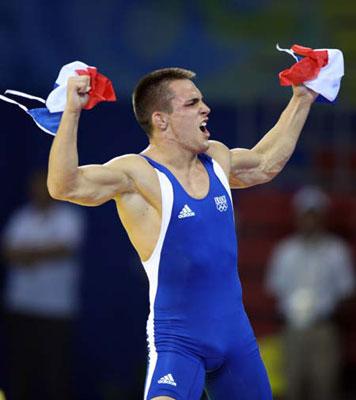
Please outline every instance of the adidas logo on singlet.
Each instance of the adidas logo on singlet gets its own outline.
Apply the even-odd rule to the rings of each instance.
[[[176,382],[175,382],[173,377],[172,374],[167,374],[158,380],[158,384],[168,384],[173,386],[177,386]]]
[[[180,212],[178,216],[179,219],[190,217],[191,217],[195,216],[195,212],[191,210],[189,206],[186,203]]]

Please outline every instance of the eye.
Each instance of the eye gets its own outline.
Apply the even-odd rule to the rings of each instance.
[[[199,101],[199,99],[193,99],[189,101],[186,105],[187,106],[192,106],[196,105]]]

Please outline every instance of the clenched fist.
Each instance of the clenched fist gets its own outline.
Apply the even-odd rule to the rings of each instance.
[[[86,75],[79,76],[75,76],[68,79],[67,86],[67,100],[66,109],[72,112],[79,113],[84,108],[87,103],[89,99],[89,95],[88,93],[90,89],[90,77]]]

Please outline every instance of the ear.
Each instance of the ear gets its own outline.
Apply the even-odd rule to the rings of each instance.
[[[155,111],[157,112],[153,112],[152,117],[152,126],[162,131],[166,130],[168,125],[168,119],[167,115],[163,112],[161,112]]]

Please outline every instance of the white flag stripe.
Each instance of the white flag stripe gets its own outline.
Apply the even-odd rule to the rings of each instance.
[[[280,47],[278,43],[276,44],[276,48],[278,51],[285,52],[291,55],[297,62],[299,61],[298,58],[291,49],[285,49]]]
[[[0,99],[6,101],[6,102],[14,104],[18,106],[26,112],[28,111],[28,108],[14,100],[11,99],[3,95],[0,95]]]
[[[5,91],[5,94],[11,94],[16,95],[20,97],[26,98],[39,101],[45,104],[46,102],[45,100],[39,97],[35,96],[22,92],[14,90],[9,89]]]

